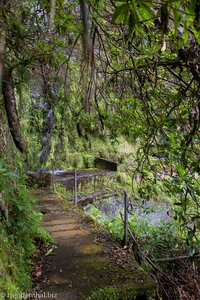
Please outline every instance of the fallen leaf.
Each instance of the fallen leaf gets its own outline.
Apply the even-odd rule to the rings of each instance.
[[[43,272],[39,271],[35,274],[37,276],[35,277],[40,277],[42,273]]]

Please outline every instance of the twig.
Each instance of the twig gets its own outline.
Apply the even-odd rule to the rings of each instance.
[[[196,254],[198,255],[190,256],[186,255],[173,257],[168,258],[164,258],[154,259],[155,262],[170,262],[178,260],[189,259],[191,259],[200,258],[200,254]]]

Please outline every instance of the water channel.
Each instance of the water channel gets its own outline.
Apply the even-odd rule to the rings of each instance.
[[[168,223],[171,221],[170,210],[168,203],[157,203],[154,201],[142,201],[139,203],[130,198],[128,202],[128,216],[130,217],[134,215],[146,222],[154,226],[158,226],[161,223]],[[94,217],[94,211],[99,210],[100,214],[97,218],[102,224],[103,220],[102,219],[106,220],[109,219],[111,220],[118,216],[120,213],[124,214],[124,194],[113,196],[99,199],[83,207],[85,213],[93,217]]]

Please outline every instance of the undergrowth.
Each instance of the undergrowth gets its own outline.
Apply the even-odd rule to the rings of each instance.
[[[0,242],[0,300],[4,300],[4,295],[9,295],[9,298],[17,300],[20,299],[20,293],[28,291],[31,286],[31,278],[30,276],[32,268],[31,256],[32,256],[35,250],[35,241],[38,237],[44,241],[52,242],[51,238],[45,230],[39,225],[43,215],[35,209],[34,200],[28,192],[23,182],[24,180],[18,177],[16,174],[9,171],[5,168],[2,161],[0,163]]]
[[[184,229],[179,227],[177,221],[172,218],[167,220],[167,211],[165,218],[161,218],[161,221],[155,223],[155,212],[153,222],[148,219],[149,214],[151,214],[151,209],[147,210],[146,207],[146,217],[144,211],[142,215],[130,214],[128,222],[129,228],[132,233],[132,237],[129,235],[129,249],[132,249],[136,260],[145,270],[153,275],[158,283],[158,295],[159,299],[179,299],[183,300],[194,299],[198,299],[199,295],[198,285],[199,279],[199,265],[196,256],[199,252],[200,242],[200,236],[198,233],[188,244],[187,234]],[[102,225],[110,232],[115,239],[121,242],[123,240],[124,230],[124,225],[120,213],[108,218],[98,207],[92,204],[85,210],[93,219],[98,221]],[[94,294],[91,299],[102,299],[98,294]]]

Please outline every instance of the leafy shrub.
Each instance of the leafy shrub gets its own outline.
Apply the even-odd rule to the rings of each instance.
[[[0,189],[1,193],[0,214],[0,238],[1,242],[0,247],[0,293],[19,294],[19,292],[25,292],[31,285],[30,273],[32,268],[31,263],[31,256],[35,249],[35,238],[38,237],[46,241],[52,241],[47,232],[40,227],[40,223],[43,215],[37,211],[34,206],[34,201],[28,192],[22,180],[13,173],[8,171],[3,165],[3,162],[0,162]],[[8,219],[5,215],[5,208],[8,210]]]

